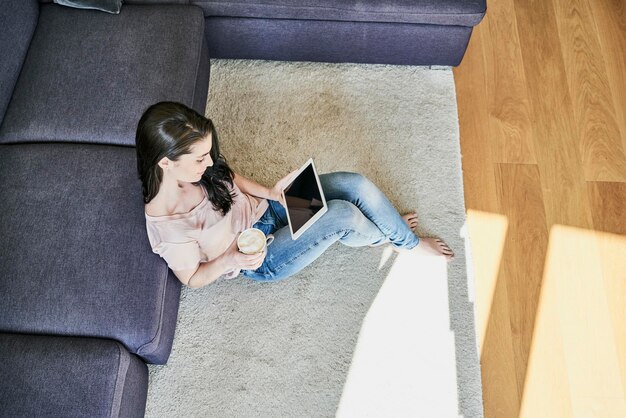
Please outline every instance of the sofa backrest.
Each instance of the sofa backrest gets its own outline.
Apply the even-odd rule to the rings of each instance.
[[[486,0],[370,0],[348,1],[326,0],[258,0],[236,1],[192,0],[191,4],[202,8],[206,17],[220,17],[262,19],[273,19],[327,21],[345,21],[350,22],[422,24],[460,26],[473,27],[480,22],[486,11]]]
[[[39,6],[37,0],[3,0],[0,9],[0,49],[0,91],[0,124],[1,124],[8,106],[15,85],[24,61],[38,20]]]
[[[119,15],[93,10],[85,10],[52,4],[41,4],[37,27],[0,129],[0,144],[33,142],[80,142],[134,146],[137,124],[144,110],[153,104],[164,100],[181,102],[204,114],[208,89],[209,64],[205,41],[205,20],[200,8],[187,5],[129,5],[125,3]]]
[[[191,0],[126,0],[122,3],[127,4],[189,4]],[[37,0],[41,3],[52,3],[54,0]]]

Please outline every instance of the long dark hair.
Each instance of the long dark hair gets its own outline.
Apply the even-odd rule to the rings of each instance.
[[[228,190],[233,186],[234,173],[228,165],[224,156],[220,154],[217,132],[211,120],[182,104],[174,102],[160,102],[151,106],[144,112],[139,121],[136,133],[136,145],[138,174],[141,181],[144,203],[150,202],[157,195],[163,176],[163,171],[158,163],[164,156],[175,162],[181,155],[190,153],[190,147],[195,143],[205,138],[210,134],[212,138],[212,147],[210,154],[214,166],[207,168],[199,181],[193,184],[200,185],[205,188],[209,200],[212,204],[214,209],[225,215],[230,211],[236,193]]]

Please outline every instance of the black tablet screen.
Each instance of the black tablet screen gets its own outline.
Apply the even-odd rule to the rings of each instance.
[[[324,207],[313,168],[313,164],[309,164],[284,191],[286,202],[288,212],[294,234],[320,210]]]

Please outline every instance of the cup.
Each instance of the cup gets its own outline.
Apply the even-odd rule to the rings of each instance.
[[[255,228],[249,228],[242,232],[237,239],[237,245],[240,252],[247,254],[255,254],[263,252],[267,246],[268,246],[274,241],[274,237],[271,233],[266,237],[262,230]]]

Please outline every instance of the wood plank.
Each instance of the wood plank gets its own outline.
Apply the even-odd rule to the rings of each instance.
[[[475,280],[476,298],[477,303],[475,307],[477,335],[481,351],[485,344],[486,334],[490,319],[496,312],[492,313],[496,292],[496,287],[501,269],[501,263],[505,241],[507,236],[508,220],[506,216],[469,209],[467,215],[467,225],[470,241],[472,259],[480,262],[474,265],[474,274],[481,280]],[[508,305],[505,288],[504,293],[504,307]],[[504,323],[508,326],[509,320],[507,311]]]
[[[486,418],[518,418],[521,396],[518,390],[516,376],[513,345],[512,340],[509,314],[507,284],[500,273],[496,284],[484,339],[484,344],[481,348],[481,373],[483,385],[483,402]]]
[[[606,290],[606,304],[610,314],[612,331],[618,354],[619,363],[609,366],[615,368],[619,366],[623,389],[622,398],[626,400],[626,317],[623,315],[626,310],[626,256],[626,235],[608,234],[604,233],[597,236],[597,241],[599,249],[601,266]]]
[[[595,26],[606,68],[618,124],[619,124],[624,149],[626,149],[626,3],[622,0],[588,0],[596,25]]]
[[[513,0],[499,0],[496,7],[490,7],[488,16],[482,24],[489,36],[484,36],[482,40],[485,57],[486,82],[489,118],[490,139],[492,146],[493,162],[500,163],[536,163],[530,118],[530,106],[527,94],[526,85],[519,42],[517,23],[514,10]]]
[[[570,94],[573,104],[575,123],[575,132],[578,138],[580,154],[586,180],[609,181],[626,181],[626,154],[622,145],[622,140],[600,45],[595,29],[595,24],[586,0],[554,0],[556,20],[559,32]]]
[[[496,212],[497,206],[491,152],[489,141],[484,140],[489,134],[486,123],[487,117],[487,103],[485,85],[485,73],[483,65],[482,36],[483,25],[474,28],[463,62],[453,70],[457,95],[457,105],[459,116],[460,138],[466,208],[490,212]]]
[[[626,235],[626,183],[604,182],[588,182],[588,191],[593,212],[593,223],[596,230],[609,232]]]
[[[562,332],[559,320],[558,306],[555,302],[558,292],[558,262],[552,262],[552,254],[558,249],[557,244],[552,238],[551,232],[539,304],[534,325],[533,340],[530,353],[520,411],[519,418],[535,418],[539,417],[562,418],[571,418],[573,414],[570,394],[569,381],[562,377],[567,375],[567,367],[563,355],[564,345]],[[551,271],[556,268],[556,272]]]
[[[591,214],[586,198],[585,184],[575,131],[571,117],[573,108],[569,93],[554,12],[551,1],[547,0],[515,0],[515,8],[518,24],[525,29],[520,30],[519,34],[525,73],[532,110],[535,152],[540,170],[547,224],[563,224],[584,227],[591,227]]]
[[[618,338],[614,330],[623,329],[626,320],[622,318],[619,327],[613,327],[612,314],[607,302],[610,297],[607,281],[617,285],[623,285],[624,276],[619,274],[612,277],[604,277],[602,266],[604,262],[602,249],[597,240],[607,234],[594,231],[557,225],[552,228],[536,328],[523,403],[523,416],[533,417],[537,416],[564,417],[575,416],[626,416],[626,403],[623,374],[620,367],[620,356],[624,354],[618,343]],[[626,238],[615,236],[622,241],[620,250],[626,250]],[[610,415],[600,415],[600,411],[607,411],[607,405],[611,406]],[[611,256],[619,257],[612,262],[619,263],[620,255],[615,251]],[[626,307],[622,304],[621,309],[622,314]]]
[[[593,211],[594,229],[601,231],[608,231],[616,234],[596,234],[600,257],[600,264],[606,290],[607,307],[610,313],[612,329],[618,352],[619,363],[624,391],[623,395],[626,399],[626,355],[626,318],[624,314],[626,308],[626,183],[589,182],[588,187],[590,200]]]
[[[457,94],[466,208],[468,209],[468,229],[473,257],[479,316],[479,340],[481,344],[481,369],[483,385],[483,399],[487,418],[516,418],[519,411],[519,396],[515,379],[514,358],[508,309],[508,299],[505,280],[499,280],[499,255],[496,261],[489,251],[501,252],[496,243],[505,239],[496,237],[486,246],[481,238],[490,235],[503,233],[501,218],[496,215],[498,208],[495,181],[489,135],[484,62],[484,54],[482,46],[483,33],[486,27],[484,23],[474,28],[463,63],[453,70]],[[485,226],[485,217],[495,218],[499,221],[489,221],[490,226]],[[489,232],[477,228],[489,228]]]
[[[536,165],[498,164],[496,168],[496,183],[501,212],[507,217],[509,224],[509,232],[506,242],[502,263],[504,272],[503,277],[507,284],[508,294],[508,304],[515,362],[516,379],[519,393],[523,393],[537,307],[541,287],[544,261],[548,243],[548,237],[539,172]]]

